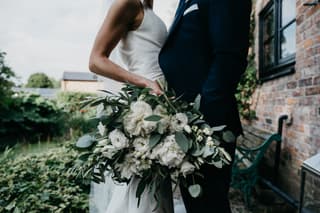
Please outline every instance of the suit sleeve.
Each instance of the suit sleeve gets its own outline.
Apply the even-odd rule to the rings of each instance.
[[[247,57],[249,38],[251,4],[251,0],[202,0],[199,4],[204,12],[204,23],[208,30],[208,45],[210,45],[210,61],[208,74],[201,92],[202,97],[201,108],[205,116],[210,121],[215,120],[217,125],[224,124],[226,115],[228,114],[229,106],[234,99],[234,94],[239,80],[247,65]]]

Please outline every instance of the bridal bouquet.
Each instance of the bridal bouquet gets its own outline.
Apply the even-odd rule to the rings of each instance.
[[[149,89],[126,85],[119,94],[113,94],[107,91],[103,91],[108,93],[105,97],[101,97],[90,100],[87,104],[97,108],[96,118],[99,122],[97,132],[82,136],[75,145],[83,151],[79,157],[79,166],[75,171],[83,177],[92,177],[94,182],[104,182],[106,170],[111,175],[113,180],[120,183],[128,182],[134,177],[138,177],[140,181],[137,188],[136,195],[138,199],[146,189],[154,195],[156,199],[160,199],[157,193],[164,179],[169,177],[175,183],[184,179],[189,175],[201,175],[198,170],[202,164],[210,164],[220,168],[230,163],[231,157],[220,145],[221,141],[230,142],[234,141],[234,135],[229,131],[225,131],[225,126],[211,127],[203,120],[203,115],[199,112],[200,96],[192,103],[185,102],[176,97],[173,92],[165,91],[162,95],[158,96],[151,94]],[[201,186],[195,183],[187,187],[192,197],[197,197],[201,195]]]

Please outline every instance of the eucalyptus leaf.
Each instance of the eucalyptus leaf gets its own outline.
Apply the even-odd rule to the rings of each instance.
[[[190,186],[189,185],[188,190],[190,194],[193,198],[196,198],[200,196],[202,192],[202,188],[199,184],[195,184]]]
[[[201,109],[200,108],[201,100],[201,95],[199,94],[196,98],[194,102],[193,108],[197,110]]]
[[[85,135],[81,137],[80,137],[76,143],[76,146],[77,148],[86,149],[92,146],[95,141],[95,138],[89,135]]]
[[[208,163],[212,165],[213,165],[218,168],[221,169],[223,167],[223,163],[220,159],[219,161],[212,161]]]
[[[201,155],[205,158],[209,157],[209,156],[214,154],[216,150],[214,149],[216,148],[210,148],[212,147],[205,146],[203,149],[203,155]]]
[[[175,137],[176,141],[180,147],[183,151],[184,152],[186,153],[188,151],[189,147],[189,141],[187,137],[181,132],[176,132]]]
[[[195,157],[199,157],[199,156],[203,155],[204,151],[204,150],[202,147],[201,149],[198,147],[190,154]]]
[[[206,121],[204,120],[198,119],[200,120],[197,120],[193,123],[194,125],[198,125],[206,123]]]
[[[226,127],[226,125],[222,125],[220,126],[213,127],[210,129],[214,132],[221,131]]]
[[[146,183],[144,180],[140,180],[140,181],[137,187],[136,194],[136,198],[138,198],[138,203],[137,205],[139,208],[141,197],[145,189],[147,184]]]
[[[236,138],[232,132],[228,130],[224,132],[223,133],[222,138],[225,142],[230,143],[231,143],[235,142]]]
[[[160,141],[161,139],[161,135],[159,134],[155,134],[157,135],[153,135],[150,137],[149,144],[150,149],[154,148]]]
[[[161,120],[163,118],[161,116],[157,115],[152,115],[147,117],[143,120],[155,122],[157,122]]]
[[[189,141],[188,146],[188,150],[192,148],[193,144],[193,141],[190,139],[188,139],[188,143]]]
[[[200,118],[200,115],[196,114],[191,114],[193,115],[188,116],[189,123],[193,123],[195,121]]]

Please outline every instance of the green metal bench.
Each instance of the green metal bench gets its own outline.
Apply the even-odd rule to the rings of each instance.
[[[262,144],[254,148],[250,148],[238,146],[236,149],[236,153],[233,166],[232,173],[232,178],[231,187],[238,189],[243,193],[245,203],[250,209],[251,205],[250,200],[254,186],[255,186],[259,179],[258,167],[261,161],[267,150],[272,142],[277,142],[277,149],[276,153],[280,156],[280,152],[281,142],[281,134],[273,134],[266,139]],[[278,168],[279,160],[276,156],[275,169],[276,171]]]
[[[231,186],[232,188],[239,189],[243,194],[245,203],[248,208],[252,207],[250,202],[253,190],[258,181],[264,179],[259,173],[259,166],[266,152],[272,143],[275,142],[276,144],[276,148],[274,166],[274,174],[273,181],[275,184],[276,180],[280,161],[281,141],[282,129],[283,121],[289,117],[287,116],[282,116],[279,118],[278,129],[278,133],[273,134],[267,137],[266,138],[263,143],[256,147],[250,148],[242,146],[238,146],[236,149],[236,153],[232,169]]]

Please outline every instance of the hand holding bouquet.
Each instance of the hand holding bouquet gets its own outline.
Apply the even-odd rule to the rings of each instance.
[[[96,132],[82,137],[75,144],[84,151],[79,157],[79,165],[75,171],[84,177],[91,177],[96,182],[104,182],[104,175],[107,170],[115,182],[127,183],[134,177],[139,177],[139,182],[136,195],[139,199],[146,189],[155,196],[156,200],[162,200],[158,193],[159,188],[166,178],[170,177],[173,182],[177,183],[182,180],[188,175],[200,175],[199,170],[202,164],[210,164],[220,168],[231,162],[231,156],[220,146],[220,142],[233,142],[235,138],[231,131],[225,131],[225,126],[211,127],[203,120],[203,115],[199,112],[200,96],[192,104],[175,97],[174,92],[166,91],[160,96],[152,95],[149,89],[126,85],[119,94],[113,94],[105,91],[109,95],[91,100],[86,104],[97,107],[96,119],[100,120]],[[192,196],[197,197],[201,195],[201,186],[195,183],[187,188]]]

